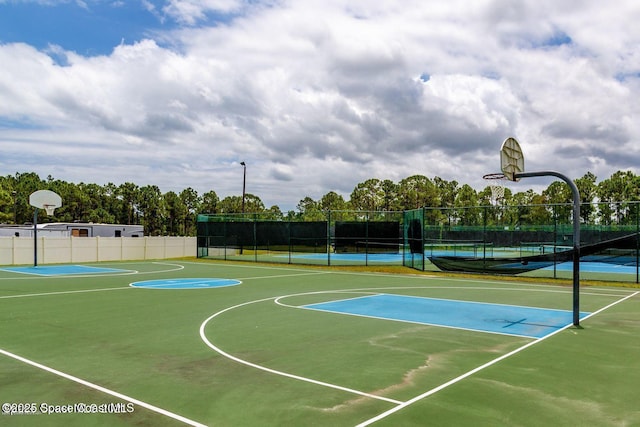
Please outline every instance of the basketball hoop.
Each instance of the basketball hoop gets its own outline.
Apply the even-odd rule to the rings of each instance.
[[[46,210],[48,215],[52,215],[55,209],[62,206],[62,200],[60,196],[54,192],[49,190],[39,190],[32,193],[29,197],[30,205],[36,208]]]
[[[503,182],[508,178],[502,173],[491,173],[483,176],[483,179],[489,181],[488,185],[491,191],[491,199],[493,204],[497,204],[499,201],[504,199],[504,192],[505,188]]]
[[[50,216],[54,214],[54,210],[56,209],[56,205],[44,204],[43,207],[45,210],[48,216]]]

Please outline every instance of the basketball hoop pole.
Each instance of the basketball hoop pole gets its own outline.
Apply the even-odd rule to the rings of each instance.
[[[38,190],[30,194],[29,201],[30,205],[34,207],[34,216],[33,225],[34,229],[33,233],[34,237],[34,267],[37,267],[37,223],[38,209],[44,209],[48,215],[52,215],[55,209],[56,208],[62,206],[62,201],[60,196],[54,192],[49,190]]]
[[[564,175],[551,171],[544,171],[540,172],[530,172],[514,173],[514,179],[530,177],[553,176],[561,179],[567,183],[571,189],[573,197],[573,326],[579,326],[579,294],[580,272],[580,198],[579,191],[574,182]]]
[[[34,267],[37,267],[37,217],[38,209],[39,208],[35,207],[34,212],[34,218],[33,222],[34,226],[34,233],[33,231],[34,237]]]

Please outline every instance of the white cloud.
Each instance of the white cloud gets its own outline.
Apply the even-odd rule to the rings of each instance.
[[[218,13],[227,14],[237,12],[243,8],[243,0],[169,0],[162,9],[164,13],[181,23],[189,25],[194,25],[206,19],[207,13]]]
[[[25,149],[35,153],[42,174],[75,181],[156,183],[165,191],[192,187],[202,192],[212,189],[222,195],[239,194],[240,160],[248,162],[248,191],[259,196],[266,204],[291,209],[306,195],[317,198],[332,190],[348,196],[357,183],[372,177],[396,180],[418,173],[482,187],[481,175],[497,171],[499,146],[506,136],[517,136],[525,150],[527,169],[558,169],[575,179],[590,170],[602,179],[619,169],[638,168],[640,64],[637,6],[631,1],[605,7],[596,2],[535,2],[488,1],[477,2],[315,1],[272,3],[268,7],[235,1],[174,1],[165,2],[162,12],[188,27],[115,49],[109,56],[85,57],[58,49],[42,53],[24,44],[0,44],[0,119],[21,125],[0,130],[0,143],[11,146],[7,160],[0,160],[2,169],[12,171]],[[207,16],[213,13],[230,15],[227,22],[208,27]],[[49,55],[65,56],[66,67],[53,62]]]

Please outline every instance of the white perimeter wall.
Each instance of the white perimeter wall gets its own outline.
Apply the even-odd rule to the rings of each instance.
[[[162,259],[196,256],[196,237],[141,237],[137,238],[119,237],[39,237],[37,242],[38,256],[38,264],[73,263],[81,263],[107,261],[139,260]],[[34,264],[34,239],[25,237],[0,237],[0,265],[15,265]]]

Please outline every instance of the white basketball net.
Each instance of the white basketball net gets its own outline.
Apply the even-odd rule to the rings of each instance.
[[[496,205],[500,203],[504,198],[504,190],[505,192],[504,182],[507,178],[501,174],[490,174],[483,177],[488,184],[491,191],[491,200],[492,204]]]
[[[55,205],[48,205],[44,204],[43,207],[48,215],[50,216],[53,215],[54,211],[56,207]]]
[[[498,204],[503,198],[504,200],[504,192],[505,188],[504,186],[497,183],[493,183],[489,185],[492,194],[491,199],[494,204]]]

